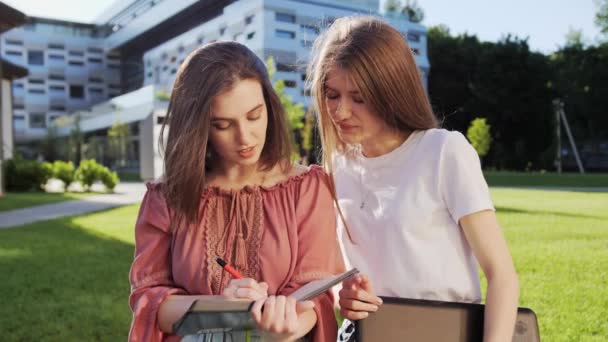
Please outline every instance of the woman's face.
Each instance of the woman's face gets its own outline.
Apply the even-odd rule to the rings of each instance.
[[[251,79],[239,80],[231,89],[218,95],[212,102],[211,125],[209,133],[209,141],[218,161],[226,168],[237,166],[251,166],[256,164],[260,158],[265,142],[268,123],[268,114],[261,84],[257,80]]]
[[[360,144],[364,145],[380,135],[387,126],[384,122],[363,99],[362,95],[357,87],[351,80],[348,71],[338,67],[332,67],[328,73],[325,83],[325,104],[331,119],[336,128],[339,136],[342,141],[347,144]]]

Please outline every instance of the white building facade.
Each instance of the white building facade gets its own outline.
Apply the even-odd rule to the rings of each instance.
[[[13,86],[15,115],[14,128],[16,140],[40,139],[44,137],[47,128],[57,115],[79,113],[83,133],[98,136],[118,121],[132,125],[137,134],[132,140],[132,149],[138,150],[137,163],[142,180],[159,178],[163,172],[162,158],[158,146],[160,127],[166,114],[166,101],[160,101],[159,93],[169,94],[178,69],[187,55],[201,45],[218,40],[228,40],[242,42],[263,59],[274,58],[277,71],[273,78],[284,80],[286,93],[308,108],[311,100],[305,85],[305,68],[310,56],[312,43],[321,31],[336,18],[356,14],[379,15],[379,0],[240,0],[236,1],[216,0],[135,0],[128,2],[116,1],[94,24],[69,27],[67,34],[59,35],[57,23],[41,20],[34,26],[13,30],[1,36],[2,54],[13,63],[24,65],[29,69],[30,75]],[[425,82],[430,68],[427,53],[426,27],[410,22],[402,14],[384,18],[402,33],[409,43]],[[65,136],[69,135],[69,128],[61,127],[58,134]],[[65,123],[74,120],[58,120]]]

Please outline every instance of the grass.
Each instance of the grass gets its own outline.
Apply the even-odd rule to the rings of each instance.
[[[524,172],[496,171],[486,171],[484,174],[487,181],[490,186],[510,186],[533,187],[608,187],[608,174],[586,174],[582,175],[577,173],[564,173],[560,174],[554,173]]]
[[[4,197],[0,197],[0,212],[5,211],[24,208],[34,206],[61,202],[75,199],[79,199],[91,195],[91,193],[56,193],[34,192],[27,192],[19,193],[7,192]]]
[[[133,255],[133,228],[138,206],[129,206],[99,213],[32,224],[16,229],[0,230],[0,273],[3,279],[0,283],[0,293],[4,293],[0,307],[0,330],[5,341],[37,340],[52,341],[109,341],[126,339],[131,318],[127,300],[129,292],[128,272]],[[608,341],[608,218],[608,193],[596,193],[510,189],[492,189],[492,195],[519,274],[521,289],[520,305],[532,308],[538,315],[542,339],[546,341]]]

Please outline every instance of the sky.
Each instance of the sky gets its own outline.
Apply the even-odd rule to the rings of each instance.
[[[431,26],[442,24],[446,25],[452,34],[468,33],[477,35],[481,41],[496,41],[510,33],[521,38],[527,38],[531,49],[549,54],[564,45],[566,35],[571,29],[582,30],[584,41],[589,44],[596,43],[599,38],[599,29],[594,23],[596,8],[593,0],[462,0],[458,1],[440,0],[417,0],[425,13],[424,25]],[[82,22],[91,22],[116,0],[0,0],[20,10],[28,15]]]

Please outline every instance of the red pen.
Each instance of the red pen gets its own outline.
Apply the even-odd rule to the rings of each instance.
[[[216,260],[219,265],[226,271],[232,275],[235,279],[239,279],[244,278],[240,273],[229,264],[225,261],[219,257],[217,257]]]

